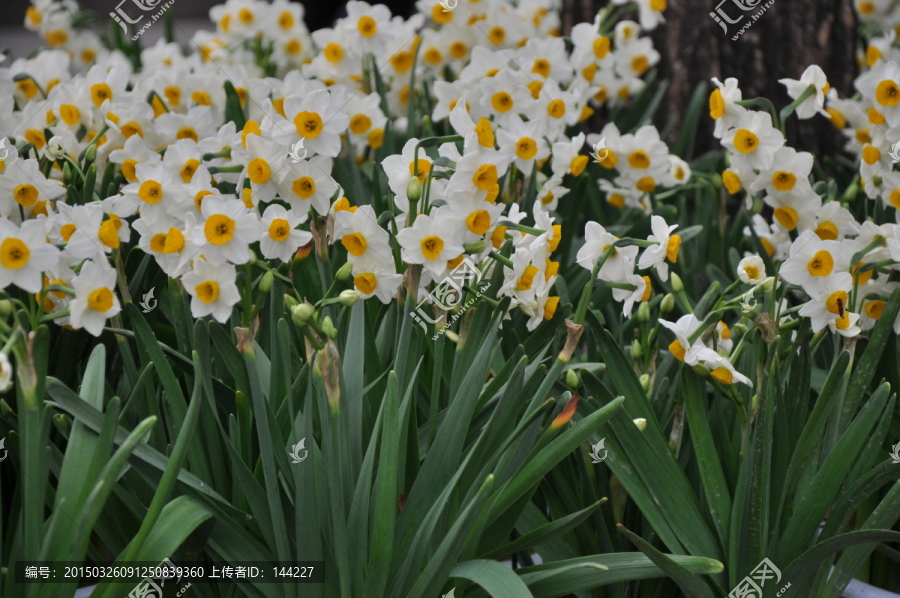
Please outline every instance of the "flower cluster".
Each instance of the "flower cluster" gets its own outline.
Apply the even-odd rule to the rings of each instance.
[[[721,174],[725,188],[734,195],[746,189],[748,208],[754,196],[772,211],[771,224],[758,212],[744,233],[759,241],[758,246],[777,267],[777,276],[805,298],[797,314],[808,319],[814,333],[827,328],[849,338],[873,327],[885,308],[887,298],[897,284],[888,281],[900,257],[900,233],[896,224],[884,221],[882,206],[878,206],[873,217],[858,219],[850,210],[856,184],[838,198],[835,184],[812,183],[814,155],[787,147],[783,131],[776,126],[770,113],[748,109],[736,79],[727,79],[724,84],[714,79],[716,85],[709,102],[711,116],[716,120],[716,135],[728,152],[729,168]],[[900,80],[889,74],[900,69],[894,62],[882,62],[856,80],[863,97],[860,101],[839,98],[819,66],[810,66],[798,80],[782,79],[793,102],[789,108],[802,120],[819,115],[829,119],[848,139],[846,149],[859,157],[859,186],[886,208],[900,195],[900,177],[892,172],[890,139],[900,139],[900,128],[891,129],[893,103],[890,89],[900,89]],[[738,268],[741,281],[756,286],[767,281],[764,261],[759,256],[748,255]],[[893,326],[900,331],[900,319]]]
[[[283,263],[309,254],[314,236],[345,248],[356,296],[391,302],[411,265],[416,267],[420,293],[449,274],[467,255],[486,272],[501,264],[505,281],[498,293],[527,314],[529,330],[553,315],[560,299],[550,295],[560,265],[551,259],[563,233],[554,211],[573,177],[586,176],[585,134],[569,132],[599,106],[623,104],[643,87],[642,77],[660,58],[642,32],[662,22],[663,1],[638,2],[641,24],[612,18],[607,10],[592,24],[576,25],[570,51],[560,37],[556,2],[466,1],[453,12],[430,0],[418,1],[419,13],[406,20],[392,16],[385,6],[352,1],[334,27],[308,33],[301,6],[285,1],[229,0],[209,11],[217,31],[197,33],[192,41],[198,52],[185,54],[177,44],[162,42],[135,55],[101,47],[95,34],[75,28],[80,14],[74,1],[35,0],[26,20],[53,48],[0,69],[0,283],[33,293],[50,320],[97,335],[121,309],[116,285],[127,301],[121,249],[135,243],[190,294],[192,315],[227,321],[242,294],[238,270],[255,263],[266,271],[275,269],[255,256]],[[609,170],[614,168],[625,205],[647,209],[649,193],[690,179],[688,165],[672,157],[652,126],[625,136],[609,125]],[[380,214],[362,198],[349,198],[331,175],[335,160],[344,160],[376,185],[370,162],[380,162],[390,190],[388,212]],[[407,122],[408,115],[423,112],[452,135],[408,137],[400,152],[390,155],[386,142],[413,130],[432,131],[430,121]],[[648,249],[640,265],[666,271],[658,251]],[[626,311],[650,289],[639,276],[640,287],[625,296]],[[666,232],[662,257],[676,255]],[[527,211],[523,189],[533,189]]]

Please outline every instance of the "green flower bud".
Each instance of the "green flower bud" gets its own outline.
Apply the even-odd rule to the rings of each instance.
[[[675,301],[674,297],[671,293],[666,295],[663,299],[660,304],[660,312],[664,315],[670,312],[674,309],[675,305]]]
[[[694,372],[701,376],[707,376],[711,373],[711,369],[701,363],[691,366]]]
[[[8,299],[3,299],[5,300],[0,300],[0,318],[7,319],[9,315],[13,313],[14,307],[12,301]]]
[[[57,429],[65,438],[69,438],[72,427],[72,420],[64,414],[60,414],[53,415],[53,421],[54,425]]]
[[[766,278],[763,282],[758,285],[762,293],[771,293],[774,287],[775,283],[775,277],[771,276]]]
[[[637,321],[644,323],[648,322],[650,318],[650,308],[648,302],[641,302],[638,309],[637,316]]]
[[[319,366],[326,392],[326,395],[332,414],[337,414],[340,409],[340,357],[338,349],[335,343],[330,339],[319,353],[316,361]],[[326,323],[331,323],[327,317],[323,323],[323,329]]]
[[[645,393],[649,392],[650,388],[650,375],[645,373],[640,376],[639,380],[643,389]]]
[[[350,289],[346,289],[339,294],[339,301],[341,305],[347,306],[351,306],[360,300],[359,294],[354,290]]]
[[[85,155],[85,164],[92,164],[96,159],[97,152],[97,148],[96,144],[91,144],[87,149]]]
[[[646,429],[647,425],[647,420],[644,418],[637,418],[639,419],[634,419],[633,421],[637,428],[642,432]]]
[[[679,293],[683,291],[684,287],[683,283],[681,279],[674,271],[671,275],[672,283],[671,281],[672,288],[675,293]]]
[[[346,281],[350,279],[352,275],[353,262],[349,260],[343,265],[342,265],[335,275],[335,279],[342,281]]]
[[[418,178],[414,176],[410,180],[407,186],[407,196],[410,201],[416,201],[420,200],[422,188],[421,183]]]
[[[332,340],[337,337],[337,331],[330,317],[326,316],[323,320],[321,324],[322,329],[325,334]]]
[[[464,252],[468,254],[476,254],[482,252],[487,246],[486,242],[483,239],[475,242],[463,244]]]
[[[580,377],[575,369],[569,369],[566,374],[566,382],[567,386],[573,390],[577,390],[580,385]]]
[[[260,281],[259,286],[259,290],[263,293],[268,293],[271,289],[273,284],[274,278],[274,272],[268,270],[263,276]]]
[[[748,330],[748,326],[740,322],[736,324],[731,328],[732,335],[732,339],[738,339],[742,337]]]
[[[293,310],[299,303],[297,299],[291,295],[285,293],[284,298],[284,303],[288,310]]]
[[[314,313],[314,307],[305,302],[296,306],[292,310],[292,319],[296,326],[303,328]]]
[[[632,354],[635,359],[640,359],[642,355],[642,348],[639,340],[635,339],[632,345]]]
[[[711,177],[711,181],[713,185],[716,189],[721,189],[723,185],[722,176],[718,173],[713,173],[715,174]]]

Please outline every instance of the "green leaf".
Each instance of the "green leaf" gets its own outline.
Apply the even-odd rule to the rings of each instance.
[[[478,559],[459,563],[450,571],[449,577],[461,577],[477,583],[493,598],[532,598],[532,594],[526,585],[516,573],[504,564],[493,560]]]
[[[535,598],[556,598],[608,584],[661,577],[666,577],[665,573],[646,556],[641,553],[599,554],[518,569],[517,572],[529,588]],[[714,575],[722,572],[724,568],[722,563],[711,558],[679,555],[667,555],[668,558],[689,572],[700,575]],[[598,565],[606,568],[601,569],[591,565]]]
[[[485,559],[493,559],[512,554],[528,549],[532,549],[540,545],[562,536],[584,522],[601,505],[608,500],[605,498],[577,512],[551,522],[527,533],[509,543],[488,552],[481,556]]]
[[[387,586],[389,568],[392,556],[397,508],[396,504],[398,490],[399,448],[395,440],[399,437],[398,405],[399,397],[398,379],[394,372],[390,372],[383,405],[383,414],[378,472],[375,484],[371,532],[371,546],[367,578],[367,593],[373,598],[382,598]]]
[[[686,569],[655,548],[648,542],[625,528],[622,524],[618,524],[619,530],[654,563],[674,581],[686,596],[693,598],[714,598],[714,594],[708,585],[695,574]]]

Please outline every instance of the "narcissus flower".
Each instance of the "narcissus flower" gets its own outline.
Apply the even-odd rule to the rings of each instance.
[[[778,81],[786,86],[788,94],[792,99],[797,100],[811,85],[816,90],[800,104],[796,108],[795,112],[800,119],[812,118],[817,112],[829,118],[831,117],[824,109],[824,100],[831,87],[823,70],[817,65],[810,65],[803,73],[799,80],[785,78]]]
[[[766,273],[764,261],[759,256],[753,255],[744,258],[740,261],[737,270],[738,277],[745,284],[757,285],[763,282],[766,277]]]
[[[225,200],[210,196],[204,199],[201,210],[204,220],[192,230],[192,242],[200,248],[200,252],[211,264],[219,265],[229,261],[234,264],[243,264],[249,260],[249,245],[261,238],[262,226],[257,218],[240,200],[232,199]]]
[[[299,247],[308,244],[312,239],[312,235],[308,231],[304,231],[297,228],[306,220],[290,212],[280,205],[274,204],[268,206],[262,216],[261,220],[263,235],[260,241],[260,248],[264,256],[268,259],[278,259],[288,262]]]
[[[79,274],[72,282],[72,286],[75,292],[75,297],[70,303],[70,324],[74,329],[83,328],[94,336],[98,336],[102,333],[106,320],[121,312],[121,306],[114,290],[116,282],[116,271],[109,267],[98,262],[89,261],[84,264]]]
[[[790,283],[800,285],[809,293],[823,291],[829,284],[828,277],[839,270],[840,265],[838,261],[842,256],[842,251],[838,242],[821,240],[812,230],[806,230],[793,243],[790,250],[790,256],[784,263],[779,272],[782,278]],[[849,255],[845,259],[849,263]]]
[[[889,126],[894,127],[900,126],[900,65],[891,60],[882,63],[860,76],[856,82],[857,89],[866,97],[874,100],[874,105],[879,114],[885,117]]]
[[[377,268],[369,270],[362,269],[358,270],[354,267],[353,278],[354,288],[361,298],[366,299],[374,295],[383,303],[388,304],[396,295],[399,287],[403,280],[403,276],[396,273],[390,269]]]
[[[720,140],[728,130],[736,126],[747,110],[736,102],[742,101],[742,94],[736,78],[727,78],[724,84],[714,77],[711,81],[718,87],[712,91],[709,98],[709,114],[715,121],[714,136]]]
[[[227,322],[231,315],[233,306],[240,300],[240,294],[235,284],[236,272],[233,265],[226,263],[216,266],[201,258],[196,258],[193,263],[193,269],[182,277],[182,283],[192,298],[191,303],[191,314],[196,318],[212,315],[218,322],[223,323]]]
[[[18,207],[29,208],[43,201],[56,199],[65,194],[65,188],[47,179],[41,171],[38,162],[32,159],[10,161],[10,165],[0,177],[0,213],[5,219],[18,212]]]
[[[673,225],[669,226],[662,217],[654,215],[651,219],[651,229],[653,233],[648,237],[648,241],[658,243],[649,247],[645,248],[638,261],[638,268],[643,269],[655,267],[662,281],[668,280],[668,266],[666,259],[674,263],[677,259],[682,238],[678,235],[670,235],[679,225]]]
[[[59,260],[59,249],[46,242],[46,232],[44,224],[41,220],[29,220],[22,223],[21,228],[8,220],[0,220],[0,288],[5,288],[12,283],[29,293],[38,293],[42,285],[42,272],[54,267]]]
[[[463,253],[463,248],[455,229],[443,218],[433,218],[424,214],[417,217],[413,226],[405,228],[397,234],[397,239],[401,246],[401,255],[404,261],[413,264],[420,264],[435,274],[440,274],[446,269],[448,261],[455,258]]]
[[[339,154],[341,147],[340,134],[346,130],[349,124],[349,117],[334,103],[328,90],[316,90],[303,97],[292,94],[284,100],[284,112],[287,120],[276,117],[272,131],[273,141],[286,146],[292,146],[302,138],[305,149],[326,156],[335,157]]]
[[[767,169],[771,166],[774,160],[775,151],[785,143],[782,133],[772,125],[771,115],[766,112],[748,111],[741,116],[735,128],[725,133],[722,139],[722,145],[732,152],[732,162],[739,168]]]

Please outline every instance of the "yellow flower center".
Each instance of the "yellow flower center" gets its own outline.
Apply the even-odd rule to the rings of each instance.
[[[527,137],[522,137],[517,142],[515,151],[518,158],[528,160],[533,159],[537,152],[537,144],[535,140]]]
[[[551,65],[549,61],[545,59],[538,59],[534,61],[533,66],[531,72],[539,75],[543,77],[549,77],[551,70]]]
[[[415,161],[409,162],[409,171],[411,175],[416,176],[416,167],[418,167],[418,180],[424,185],[425,177],[430,174],[432,167],[432,162],[429,160],[420,158],[417,165]]]
[[[341,45],[335,42],[331,42],[326,45],[323,52],[325,57],[327,61],[332,63],[336,63],[341,61],[343,57],[343,49]]]
[[[91,92],[92,102],[97,106],[103,105],[104,101],[113,99],[113,92],[110,86],[105,83],[99,83],[91,86]]]
[[[832,221],[824,221],[819,224],[815,231],[816,234],[823,240],[836,240],[838,237],[838,228]]]
[[[148,180],[141,184],[138,193],[138,197],[143,201],[149,204],[155,204],[161,201],[164,195],[162,185],[154,180]]]
[[[367,248],[367,241],[365,236],[358,232],[356,233],[351,233],[343,236],[341,242],[350,254],[357,257],[363,255]]]
[[[59,109],[60,118],[69,126],[73,126],[80,121],[80,111],[76,106],[69,104],[62,104]]]
[[[294,118],[294,123],[298,134],[307,139],[311,139],[315,138],[321,133],[323,126],[321,117],[317,113],[304,111],[298,113]]]
[[[671,235],[668,242],[667,249],[667,259],[671,262],[676,264],[679,251],[682,240],[680,235]]]
[[[36,187],[30,184],[22,185],[16,187],[13,192],[16,202],[25,207],[33,206],[38,201],[38,191]]]
[[[876,101],[883,106],[893,106],[900,103],[900,88],[897,83],[892,80],[883,80],[878,85],[876,89]]]
[[[89,306],[95,311],[99,313],[104,313],[113,307],[113,299],[114,297],[112,291],[106,287],[100,287],[92,292],[89,296],[88,301]]]
[[[517,290],[522,291],[530,290],[533,284],[534,277],[540,271],[535,265],[528,265],[525,269],[521,277],[517,281],[516,286]]]
[[[294,181],[292,185],[292,190],[294,194],[304,200],[308,199],[314,195],[316,190],[315,180],[307,175]]]
[[[733,375],[731,371],[724,367],[720,366],[711,371],[710,376],[712,377],[721,383],[728,385],[732,384],[733,379]]]
[[[570,164],[570,169],[573,176],[577,177],[581,175],[585,169],[587,165],[589,160],[588,156],[583,155],[579,155],[572,160]]]
[[[235,221],[224,214],[212,214],[206,221],[204,225],[204,233],[208,241],[214,245],[222,245],[230,241],[233,237],[235,229]]]
[[[504,113],[508,112],[513,106],[514,102],[510,94],[504,91],[501,91],[494,94],[491,101],[492,106],[497,112]]]
[[[6,269],[18,269],[24,266],[29,262],[30,256],[30,250],[20,238],[8,237],[0,243],[0,263]]]
[[[484,164],[476,171],[473,177],[473,183],[478,189],[486,191],[491,189],[498,182],[498,175],[496,167],[492,164]]]
[[[270,238],[279,242],[283,241],[289,237],[291,233],[291,228],[288,220],[279,218],[275,218],[270,225],[268,231]]]
[[[267,162],[261,158],[255,158],[249,163],[247,168],[248,172],[248,176],[253,183],[259,185],[265,185],[271,178],[272,174],[269,166]]]
[[[195,296],[204,303],[210,303],[215,302],[219,294],[219,286],[217,282],[213,281],[204,281],[195,286]]]
[[[376,291],[377,283],[376,277],[371,273],[363,273],[354,277],[354,285],[362,294],[369,295]]]
[[[26,140],[39,150],[44,148],[46,144],[46,139],[43,132],[39,131],[35,129],[28,129],[24,135]]]
[[[796,228],[798,221],[798,214],[796,210],[790,207],[784,206],[775,209],[773,213],[774,218],[787,230],[793,230]]]
[[[498,25],[493,27],[489,30],[488,37],[494,44],[499,45],[503,44],[505,40],[506,32],[504,28]]]
[[[754,266],[746,266],[744,269],[745,274],[747,275],[748,279],[753,280],[760,280],[760,271],[758,267]]]
[[[554,99],[548,104],[547,109],[548,114],[553,118],[560,119],[565,113],[565,103],[560,99]]]
[[[193,177],[197,170],[200,166],[200,162],[195,159],[189,159],[184,165],[180,171],[180,176],[184,183],[189,183],[192,181]]]
[[[370,16],[367,15],[362,17],[358,20],[357,27],[360,34],[367,38],[374,36],[377,32],[377,22]]]
[[[639,190],[645,193],[652,193],[656,187],[655,178],[648,176],[640,178],[637,182],[636,186]]]
[[[383,143],[384,135],[384,129],[377,129],[368,134],[367,141],[371,149],[377,149],[381,147]]]
[[[371,120],[366,114],[357,114],[350,119],[349,127],[354,134],[361,135],[366,133],[371,126]]]
[[[843,312],[847,309],[848,303],[848,295],[845,291],[841,290],[830,295],[826,300],[826,308],[829,312],[834,314],[843,315]]]
[[[866,303],[864,310],[866,314],[869,318],[877,320],[881,317],[883,313],[886,306],[886,302],[882,300],[874,300]]]
[[[445,24],[449,23],[452,19],[453,11],[444,11],[443,7],[439,3],[433,5],[431,13],[432,20],[439,24]]]
[[[180,140],[183,139],[191,139],[196,142],[200,139],[194,128],[190,127],[182,127],[176,134],[176,138]]]
[[[290,11],[284,11],[279,14],[278,21],[279,26],[283,29],[288,30],[292,29],[295,23],[295,19],[293,15]]]
[[[116,250],[120,245],[120,240],[118,231],[122,224],[121,220],[116,215],[110,215],[110,219],[103,221],[98,232],[98,236],[101,242],[106,246]]]
[[[423,254],[428,260],[433,261],[437,260],[444,248],[444,242],[440,237],[433,235],[425,237],[421,240],[420,245]]]
[[[676,338],[668,347],[669,351],[679,360],[683,362],[686,354],[686,349],[681,345],[680,341]]]
[[[771,181],[773,186],[780,191],[789,191],[794,188],[798,177],[792,173],[784,171],[777,171],[772,177]]]
[[[593,51],[597,59],[603,60],[608,53],[610,49],[611,43],[611,39],[605,36],[601,36],[594,40],[593,45]]]
[[[469,230],[476,235],[482,235],[486,233],[490,226],[491,222],[490,213],[486,210],[478,210],[468,215],[466,219],[466,223]]]
[[[120,128],[121,133],[127,138],[129,138],[134,135],[137,135],[142,138],[143,136],[143,131],[142,126],[132,120],[131,122],[127,123]]]
[[[630,167],[638,169],[647,169],[650,165],[650,158],[644,150],[637,150],[630,155],[628,159]]]
[[[734,138],[734,145],[737,151],[745,154],[754,152],[758,148],[759,140],[757,136],[752,132],[746,129],[738,129]]]
[[[548,298],[545,304],[543,312],[543,318],[546,320],[551,320],[554,316],[558,307],[560,301],[560,297],[556,296]]]
[[[826,250],[819,250],[807,264],[807,268],[810,274],[814,276],[821,277],[827,276],[833,271],[834,261],[832,255]]]
[[[397,73],[406,73],[411,68],[413,61],[413,54],[410,52],[398,52],[391,57],[390,60],[392,66]]]
[[[633,71],[639,75],[641,75],[645,73],[649,67],[649,60],[647,56],[643,55],[636,55],[631,60],[631,67]]]

